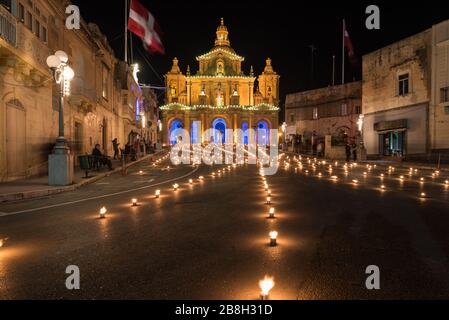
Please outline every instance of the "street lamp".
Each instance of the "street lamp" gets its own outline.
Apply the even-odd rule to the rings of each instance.
[[[63,51],[56,51],[54,55],[49,56],[46,61],[49,68],[51,69],[53,78],[56,83],[59,87],[59,131],[54,150],[54,154],[49,155],[49,185],[56,186],[63,186],[71,184],[73,181],[73,158],[70,154],[70,150],[66,142],[64,135],[64,97],[70,96],[70,81],[74,78],[75,74],[72,68],[68,64],[68,55]]]

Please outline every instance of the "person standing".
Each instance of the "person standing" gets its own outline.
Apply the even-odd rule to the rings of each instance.
[[[117,160],[118,160],[119,154],[119,148],[120,142],[119,144],[117,138],[116,138],[112,141],[114,152],[114,158],[112,159]]]
[[[345,147],[346,157],[346,162],[350,162],[351,154],[351,145],[348,143],[347,142]]]

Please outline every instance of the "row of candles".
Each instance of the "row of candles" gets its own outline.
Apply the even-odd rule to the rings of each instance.
[[[330,176],[331,174],[330,179],[334,181],[338,181],[338,176],[333,174],[334,165],[338,169],[338,161],[335,161],[333,166],[332,164],[327,165],[327,160],[319,161],[316,158],[314,159],[307,158],[306,160],[309,166],[315,173],[317,169],[317,166],[327,166]],[[349,175],[349,170],[356,168],[359,166],[357,163],[352,163],[350,164],[346,163],[341,167],[343,167],[345,175]],[[298,168],[295,168],[295,172],[298,169],[303,172],[304,166],[301,155],[298,158],[294,155],[293,160],[298,163]],[[369,176],[373,168],[377,168],[377,165],[366,164],[366,170],[362,174],[365,178]],[[410,167],[407,174],[411,177],[414,175],[418,174],[418,169]],[[440,176],[440,170],[436,170],[430,175],[433,180]],[[396,170],[396,168],[390,165],[387,170],[388,175],[391,176]],[[290,157],[287,157],[284,163],[284,167],[288,170],[291,164],[290,161]],[[425,177],[421,176],[418,181],[422,186],[425,182]],[[419,195],[420,198],[427,198],[427,194],[424,192],[420,192]],[[384,192],[387,188],[385,184],[381,184],[379,189]],[[449,180],[445,179],[443,184],[447,189],[449,186]],[[402,175],[399,175],[399,180],[402,184],[406,178]],[[352,183],[355,185],[359,184],[359,179],[352,179]],[[318,179],[323,177],[322,171],[317,173]],[[381,173],[379,177],[382,181],[385,177],[385,173]],[[310,170],[304,170],[305,173],[308,174]]]
[[[272,193],[267,181],[266,177],[265,177],[263,168],[259,170],[262,178],[263,186],[266,193],[266,200],[265,204],[269,206],[267,219],[276,219],[275,213],[275,209],[272,205]],[[263,279],[259,281],[259,286],[261,291],[260,294],[260,298],[263,300],[268,300],[270,291],[274,287],[275,283],[273,277],[266,275]],[[277,240],[279,233],[275,230],[271,230],[268,235],[269,237],[269,246],[273,247],[277,246]]]

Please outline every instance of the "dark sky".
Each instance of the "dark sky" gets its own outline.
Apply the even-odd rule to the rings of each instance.
[[[262,72],[266,58],[271,56],[276,71],[281,75],[281,100],[287,93],[330,85],[332,76],[332,54],[336,55],[337,83],[341,82],[341,52],[342,32],[341,22],[344,17],[360,63],[362,55],[429,28],[434,24],[449,18],[444,2],[430,1],[423,2],[407,1],[370,2],[341,0],[333,1],[274,0],[270,1],[229,0],[225,1],[171,0],[140,0],[153,14],[164,32],[163,41],[166,48],[166,56],[146,55],[139,39],[134,38],[134,60],[142,65],[141,80],[154,85],[163,85],[163,75],[170,69],[172,57],[180,58],[180,67],[185,72],[188,63],[194,73],[197,69],[196,56],[206,52],[212,48],[220,18],[223,17],[230,33],[231,46],[246,59],[242,68],[246,73],[253,64],[256,74]],[[83,18],[88,22],[96,22],[108,38],[118,57],[123,58],[124,0],[103,1],[83,0],[73,0],[80,8]],[[368,31],[365,26],[365,8],[370,4],[379,5],[381,12],[381,31]],[[354,68],[347,63],[347,82],[353,79],[360,80],[361,74],[361,66]],[[311,80],[311,43],[316,47],[314,81]],[[143,55],[154,68],[155,73],[144,60]]]

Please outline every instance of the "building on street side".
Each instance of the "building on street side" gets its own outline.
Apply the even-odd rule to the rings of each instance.
[[[430,150],[429,123],[430,86],[431,80],[431,29],[420,33],[368,54],[363,57],[363,110],[364,114],[363,137],[368,156],[380,158],[386,157],[401,158],[424,158]]]
[[[325,137],[330,135],[332,144],[341,145],[355,142],[359,132],[358,127],[359,116],[362,112],[361,106],[362,88],[362,83],[360,81],[350,83],[290,94],[286,96],[285,111],[285,121],[287,125],[287,140],[295,144],[300,143],[300,146],[296,145],[295,148],[299,148],[301,152],[311,152],[316,153],[317,146],[322,143],[325,149],[330,149],[331,146],[325,144]]]

